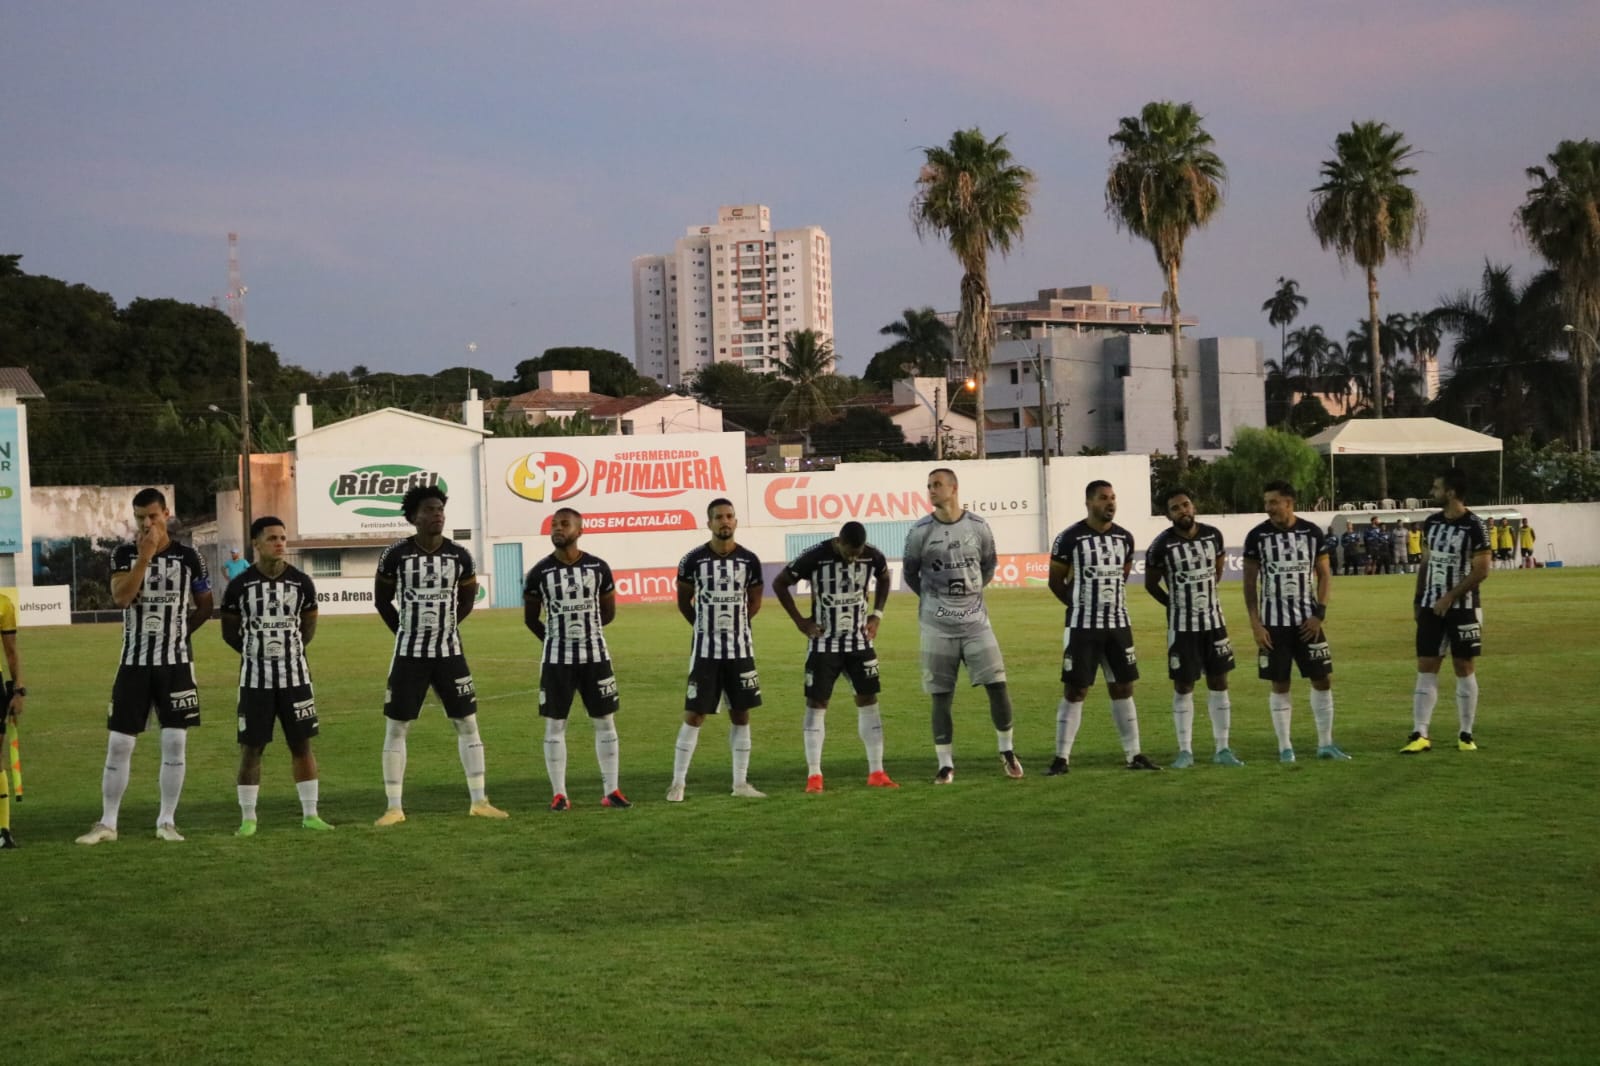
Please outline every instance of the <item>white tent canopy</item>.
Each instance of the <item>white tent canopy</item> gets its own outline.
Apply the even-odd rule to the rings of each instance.
[[[1319,452],[1329,455],[1332,481],[1336,455],[1406,455],[1504,452],[1501,439],[1433,418],[1394,418],[1390,419],[1355,419],[1332,426],[1309,439],[1308,443]],[[1501,479],[1503,489],[1503,460],[1502,456]],[[1336,481],[1332,486],[1336,495]]]

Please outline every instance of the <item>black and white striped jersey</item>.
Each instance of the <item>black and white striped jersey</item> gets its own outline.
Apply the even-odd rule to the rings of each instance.
[[[231,581],[225,590],[221,612],[239,618],[243,643],[239,684],[241,688],[282,689],[311,684],[301,629],[301,618],[318,610],[313,579],[290,564],[274,579],[252,565]]]
[[[378,575],[396,582],[395,606],[399,616],[399,628],[396,634],[395,656],[405,658],[444,658],[462,654],[456,607],[459,586],[477,581],[470,551],[446,538],[434,552],[424,552],[411,537],[396,542],[386,549],[378,565]]]
[[[1429,516],[1424,522],[1423,541],[1427,561],[1425,579],[1418,602],[1418,606],[1430,606],[1470,573],[1473,557],[1479,553],[1492,551],[1488,528],[1482,518],[1469,510],[1454,520],[1446,517],[1442,511]],[[1478,609],[1481,605],[1480,588],[1474,588],[1451,606],[1458,609]]]
[[[872,645],[864,630],[870,608],[866,591],[872,582],[886,582],[888,574],[887,559],[880,550],[868,544],[854,561],[847,561],[838,552],[835,540],[830,539],[804,552],[785,568],[794,579],[809,582],[811,589],[811,618],[823,630],[819,636],[810,638],[809,650],[826,652],[870,651]]]
[[[704,659],[737,659],[755,657],[746,597],[750,588],[764,586],[761,563],[755,554],[743,546],[737,546],[727,556],[719,555],[707,544],[691,550],[679,562],[676,581],[693,585],[695,609],[692,643],[694,656]]]
[[[189,663],[193,660],[187,624],[189,596],[210,592],[209,578],[203,558],[191,547],[173,542],[152,556],[135,599],[124,609],[124,636],[120,662],[124,665],[155,666]],[[131,572],[137,562],[139,549],[133,544],[121,544],[112,552],[112,574]]]
[[[1247,533],[1243,558],[1259,563],[1259,608],[1262,624],[1266,626],[1298,626],[1312,615],[1319,602],[1317,596],[1316,561],[1329,554],[1323,529],[1299,516],[1288,529],[1280,529],[1267,519]]]
[[[1174,527],[1163,531],[1147,550],[1146,569],[1162,576],[1169,600],[1167,611],[1169,632],[1209,632],[1225,626],[1219,601],[1216,574],[1216,561],[1226,555],[1222,534],[1216,527],[1196,522],[1193,538],[1184,538]]]
[[[1114,523],[1103,531],[1094,530],[1085,519],[1058,533],[1051,550],[1051,560],[1071,567],[1070,584],[1071,600],[1066,619],[1067,628],[1118,629],[1130,626],[1126,605],[1126,566],[1133,558],[1136,544],[1130,532]]]
[[[600,603],[602,597],[615,592],[612,572],[606,562],[586,553],[569,565],[552,553],[534,565],[525,576],[524,598],[541,600],[546,616],[546,635],[543,644],[542,663],[563,665],[598,663],[608,661],[609,655],[604,635]]]

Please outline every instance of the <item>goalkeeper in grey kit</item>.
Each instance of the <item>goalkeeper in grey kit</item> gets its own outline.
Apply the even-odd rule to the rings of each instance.
[[[908,534],[902,559],[906,584],[918,595],[923,690],[931,696],[934,742],[939,764],[935,784],[950,784],[954,778],[952,705],[959,668],[965,662],[971,684],[986,687],[1002,765],[1007,776],[1020,779],[1024,772],[1013,751],[1013,715],[1003,660],[983,601],[983,589],[994,577],[997,561],[993,534],[985,520],[961,507],[956,473],[948,468],[937,468],[929,474],[928,497],[933,510],[916,523]]]

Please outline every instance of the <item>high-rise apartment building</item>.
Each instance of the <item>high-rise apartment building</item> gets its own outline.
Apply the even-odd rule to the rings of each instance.
[[[670,255],[637,256],[632,263],[636,366],[640,373],[668,386],[680,384],[700,369],[716,362],[735,362],[753,371],[770,372],[783,358],[783,336],[794,330],[813,330],[831,339],[833,332],[831,257],[829,238],[819,226],[773,231],[768,207],[761,205],[720,206],[716,224],[689,228]]]

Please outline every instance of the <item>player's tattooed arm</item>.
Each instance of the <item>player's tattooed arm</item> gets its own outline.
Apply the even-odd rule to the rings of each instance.
[[[524,597],[524,626],[542,643],[546,638],[547,633],[545,625],[541,620],[541,615],[543,608],[543,598],[539,593],[532,591],[526,591]]]
[[[209,590],[193,594],[193,603],[187,615],[187,632],[193,633],[211,617],[214,609],[214,600],[213,593]]]
[[[398,633],[400,621],[398,611],[394,604],[397,586],[394,578],[379,573],[374,579],[374,601],[375,607],[380,616],[392,633]]]

